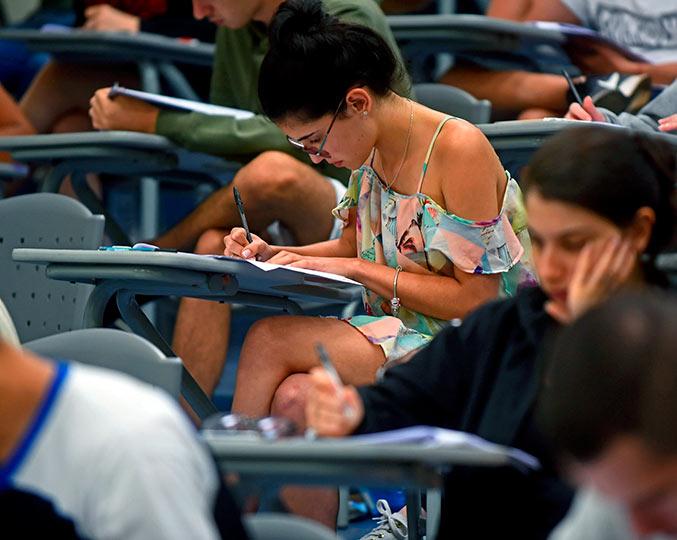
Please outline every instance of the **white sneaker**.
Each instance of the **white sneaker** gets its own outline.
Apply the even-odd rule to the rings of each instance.
[[[407,521],[405,516],[399,512],[393,513],[392,512],[387,501],[380,498],[375,505],[381,516],[372,518],[378,522],[377,526],[370,532],[359,540],[407,540],[408,536]]]

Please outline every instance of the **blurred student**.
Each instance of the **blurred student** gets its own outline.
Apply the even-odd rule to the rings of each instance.
[[[541,286],[523,290],[514,297],[479,308],[458,327],[443,329],[429,346],[419,352],[409,362],[387,370],[381,382],[357,389],[351,386],[338,387],[323,369],[315,368],[310,379],[295,384],[311,384],[306,413],[307,424],[321,435],[334,436],[373,432],[424,424],[466,431],[494,442],[523,449],[541,460],[541,471],[525,473],[509,468],[489,469],[455,466],[446,480],[439,538],[491,538],[509,535],[525,539],[543,539],[566,513],[573,492],[557,476],[553,455],[534,422],[533,411],[543,375],[542,345],[547,336],[620,289],[666,284],[665,276],[655,268],[655,257],[674,238],[676,213],[672,201],[675,190],[675,154],[670,146],[628,133],[592,127],[566,129],[548,140],[534,155],[523,178],[535,266]],[[390,516],[384,516],[383,527],[387,529]],[[347,406],[354,412],[350,415],[343,414]]]
[[[130,57],[129,62],[105,63],[70,62],[63,59],[54,59],[44,65],[20,100],[21,108],[39,133],[86,131],[93,129],[87,113],[90,96],[96,89],[117,81],[123,86],[138,87],[138,68]],[[206,42],[214,42],[216,27],[205,21],[196,21],[191,17],[191,0],[178,0],[170,2],[166,0],[120,0],[114,1],[92,0],[76,0],[73,4],[76,27],[89,31],[138,33],[145,32],[174,37],[194,38]],[[197,93],[206,96],[210,70],[205,67],[177,64]]]
[[[162,393],[128,377],[92,367],[40,358],[0,339],[0,504],[0,518],[6,531],[20,531],[21,538],[77,538],[117,540],[245,538],[237,508],[219,480],[215,466],[207,451],[198,441],[193,427],[174,402]]]
[[[493,0],[486,15],[521,21],[542,20],[576,24],[596,30],[603,36],[647,58],[646,62],[629,59],[611,47],[592,44],[588,47],[566,48],[573,61],[589,79],[581,84],[580,93],[593,95],[599,105],[611,108],[618,113],[625,111],[634,112],[650,98],[649,84],[670,84],[677,76],[677,12],[674,8],[674,3],[657,0],[643,0],[636,2],[624,0],[523,0],[514,3],[510,0]],[[571,100],[565,79],[559,74],[538,73],[515,70],[495,71],[476,63],[461,61],[440,80],[445,83],[462,88],[479,98],[490,99],[495,108],[507,115],[521,114],[524,119],[564,115]]]
[[[673,295],[653,295],[645,293],[615,298],[586,314],[559,335],[551,351],[539,408],[539,418],[544,429],[562,455],[566,469],[579,485],[588,488],[551,540],[636,540],[661,532],[671,538],[677,537],[677,368],[677,335],[674,330],[677,319],[677,297]]]

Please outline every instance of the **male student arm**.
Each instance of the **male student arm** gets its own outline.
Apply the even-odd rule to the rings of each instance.
[[[627,74],[648,74],[654,84],[670,84],[677,76],[677,62],[654,64],[630,60],[613,48],[600,44],[592,44],[584,49],[574,48],[567,49],[576,64],[584,73],[601,74],[616,72]],[[573,24],[589,27],[593,26],[587,7],[587,3],[580,0],[531,0],[531,6],[523,20],[542,20]]]

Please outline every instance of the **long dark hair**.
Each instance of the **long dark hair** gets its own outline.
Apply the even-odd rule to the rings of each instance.
[[[655,269],[655,256],[673,244],[675,237],[675,225],[677,214],[675,202],[675,183],[677,179],[677,150],[666,142],[655,137],[618,128],[595,126],[585,126],[566,129],[550,138],[533,156],[523,174],[522,185],[525,192],[535,190],[546,199],[561,201],[587,209],[607,219],[619,227],[629,226],[640,207],[651,207],[657,216],[646,252],[645,270],[650,281],[663,280]]]
[[[324,11],[320,0],[289,0],[281,5],[269,28],[270,48],[263,61],[259,76],[259,97],[264,113],[274,121],[292,115],[305,120],[313,120],[334,112],[349,89],[360,86],[366,86],[379,96],[386,95],[405,76],[398,60],[391,48],[381,36],[366,26],[342,22]]]

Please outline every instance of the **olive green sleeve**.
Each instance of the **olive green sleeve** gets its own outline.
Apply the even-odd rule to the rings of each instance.
[[[190,150],[212,154],[235,160],[246,161],[252,156],[268,150],[278,150],[292,154],[292,148],[283,133],[268,119],[261,114],[248,119],[240,120],[224,116],[215,116],[198,113],[188,113],[172,111],[161,111],[156,126],[156,133],[165,136],[177,144]]]

